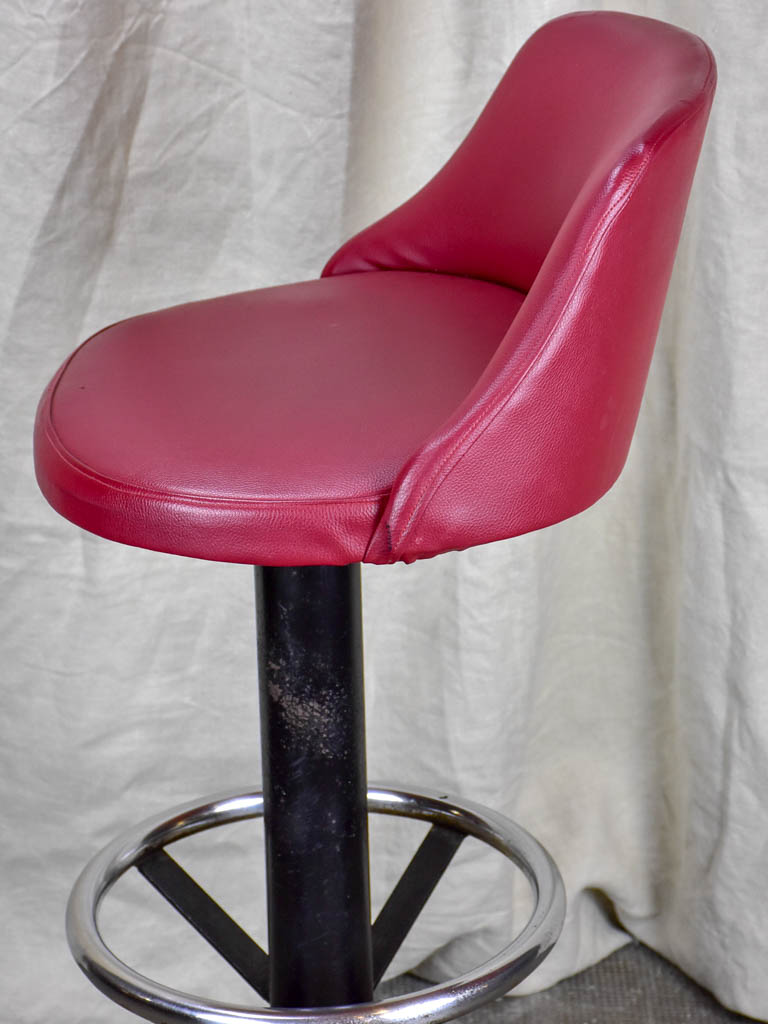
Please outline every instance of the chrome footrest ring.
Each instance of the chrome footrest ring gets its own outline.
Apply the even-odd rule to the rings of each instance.
[[[560,933],[565,913],[564,889],[558,870],[545,849],[521,827],[482,806],[431,792],[418,793],[380,786],[368,786],[368,812],[415,818],[462,831],[495,848],[522,869],[533,890],[535,905],[528,923],[517,937],[489,961],[455,979],[406,995],[358,1005],[312,1009],[257,1008],[204,1001],[145,978],[118,959],[104,943],[97,922],[98,907],[110,887],[148,852],[206,829],[264,815],[261,792],[226,793],[155,816],[118,837],[88,863],[74,886],[67,909],[67,936],[72,953],[84,973],[102,992],[127,1009],[157,1024],[406,1024],[438,1024],[470,1011],[516,986],[546,957]]]

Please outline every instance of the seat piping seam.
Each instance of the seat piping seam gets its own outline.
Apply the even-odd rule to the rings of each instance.
[[[587,248],[592,248],[589,257],[564,302],[562,310],[540,347],[511,390],[473,424],[470,437],[462,434],[433,471],[415,501],[415,508],[390,548],[394,555],[425,511],[429,503],[446,479],[500,414],[504,411],[519,389],[547,352],[553,335],[560,326],[572,304],[579,285],[597,258],[598,247],[595,243],[602,240],[617,220],[645,174],[652,159],[668,139],[692,120],[706,102],[704,97],[685,117],[672,126],[650,146],[640,167],[622,195],[614,198],[589,237]],[[712,54],[707,50],[711,67],[702,88],[703,97],[707,96],[713,70]],[[466,445],[456,459],[451,461],[462,445]],[[391,536],[389,524],[387,534]],[[429,500],[424,499],[429,492]]]
[[[272,499],[263,497],[253,498],[229,496],[213,498],[182,492],[169,492],[137,486],[120,482],[101,474],[78,459],[66,447],[54,429],[48,409],[46,419],[45,434],[58,456],[75,472],[105,487],[125,494],[172,503],[178,503],[211,507],[232,506],[271,506],[350,504],[364,504],[378,501],[389,494],[391,490],[385,490],[353,498],[341,497],[292,498],[288,499],[278,498]]]

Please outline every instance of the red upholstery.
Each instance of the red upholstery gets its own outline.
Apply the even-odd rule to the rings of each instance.
[[[349,276],[261,290],[182,306],[125,321],[103,331],[77,350],[55,380],[40,411],[37,448],[40,485],[55,508],[87,530],[127,543],[200,557],[265,564],[343,563],[362,559],[396,475],[423,438],[436,431],[478,379],[523,300],[520,292],[485,282],[442,275],[395,271]]]
[[[715,81],[713,56],[698,38],[656,21],[623,14],[583,13],[559,18],[540,29],[519,53],[473,130],[446,167],[413,199],[347,243],[329,262],[322,280],[193,304],[125,321],[88,340],[61,369],[41,401],[36,431],[36,466],[41,487],[54,508],[86,529],[126,543],[199,557],[262,564],[325,564],[407,561],[540,528],[586,509],[615,481],[628,452]]]

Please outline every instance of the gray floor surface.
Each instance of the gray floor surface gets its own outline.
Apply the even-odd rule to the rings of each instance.
[[[461,1019],[470,1024],[689,1024],[734,1024],[753,1020],[723,1009],[711,996],[669,963],[640,944],[631,943],[593,967],[544,992],[525,997],[500,999]],[[424,985],[408,975],[387,984],[387,994],[414,990]]]

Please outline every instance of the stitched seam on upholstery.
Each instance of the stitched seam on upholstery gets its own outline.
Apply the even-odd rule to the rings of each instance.
[[[431,491],[430,498],[434,495],[446,478],[485,431],[505,409],[547,352],[551,340],[571,307],[579,285],[596,258],[598,250],[594,249],[585,263],[565,301],[561,312],[541,345],[509,392],[473,423],[468,436],[463,435],[457,439],[438,467],[433,471],[416,500],[416,506],[395,543],[399,546],[413,527],[419,516],[426,508],[425,496]],[[592,246],[596,236],[601,230],[604,235],[610,226],[606,218],[614,219],[620,211],[616,209],[620,199],[614,199],[589,237],[587,249]],[[639,178],[635,180],[621,197],[625,203]],[[463,449],[451,465],[447,465],[463,445]]]
[[[415,501],[415,508],[392,545],[393,555],[401,545],[426,510],[429,503],[446,479],[500,414],[504,411],[527,378],[531,374],[548,350],[550,341],[571,307],[579,285],[597,257],[598,249],[595,245],[562,307],[561,311],[544,341],[510,391],[472,425],[469,435],[460,437],[446,454],[427,480]],[[694,106],[682,120],[671,126],[648,150],[632,180],[621,194],[613,199],[590,235],[587,245],[588,249],[604,237],[617,220],[644,176],[653,158],[666,141],[686,125],[705,105],[714,68],[712,57],[708,50],[709,70],[702,88],[702,100]]]
[[[121,483],[100,474],[77,459],[64,445],[50,421],[50,408],[47,415],[46,436],[59,456],[64,461],[77,473],[107,488],[123,493],[160,501],[215,508],[224,506],[235,507],[294,505],[365,504],[387,496],[388,490],[353,498],[337,497],[298,498],[292,499],[244,498],[231,496],[212,498],[184,493],[167,492]]]

